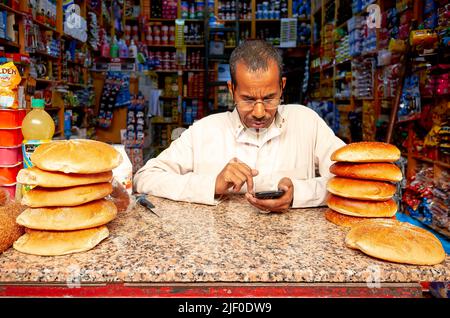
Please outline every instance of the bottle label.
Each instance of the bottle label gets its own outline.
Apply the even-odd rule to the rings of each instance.
[[[24,169],[31,168],[33,165],[30,158],[31,155],[39,145],[50,142],[52,140],[24,140],[22,144],[23,161],[23,165]]]

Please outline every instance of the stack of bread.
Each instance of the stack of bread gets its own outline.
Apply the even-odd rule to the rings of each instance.
[[[115,218],[117,214],[117,209],[114,203],[104,198],[113,192],[112,183],[112,170],[122,162],[122,156],[114,147],[101,142],[90,140],[70,140],[66,141],[57,141],[40,145],[30,157],[34,167],[20,171],[17,178],[18,182],[32,189],[23,193],[22,204],[29,207],[16,218],[17,223],[25,227],[25,234],[16,241],[13,246],[17,250],[24,253],[47,256],[61,255],[90,250],[110,235],[106,224]]]
[[[325,215],[326,219],[335,224],[351,228],[346,237],[345,242],[348,247],[359,250],[373,257],[394,262],[421,265],[433,265],[442,262],[445,258],[445,252],[439,240],[431,233],[415,226],[395,220],[397,209],[396,201],[392,198],[396,191],[396,187],[393,183],[402,180],[402,174],[399,168],[393,163],[400,158],[400,151],[394,146],[386,143],[376,142],[360,142],[347,145],[335,151],[331,156],[331,160],[336,161],[330,168],[330,172],[337,175],[328,181],[327,190],[331,193],[327,200],[329,209]]]
[[[331,160],[336,161],[330,168],[330,172],[337,176],[330,179],[327,185],[327,189],[330,193],[327,202],[329,209],[326,213],[327,220],[341,226],[349,227],[368,218],[392,218],[397,211],[397,205],[393,198],[397,188],[393,183],[402,180],[402,174],[400,170],[393,162],[400,158],[400,151],[394,146],[386,143],[376,142],[360,142],[347,145],[335,151],[331,156]]]

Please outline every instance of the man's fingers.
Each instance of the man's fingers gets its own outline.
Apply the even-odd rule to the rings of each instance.
[[[281,198],[277,199],[258,199],[249,194],[246,194],[246,197],[249,202],[254,206],[261,210],[265,211],[278,212],[283,212],[289,209],[289,207],[290,203]]]
[[[237,169],[233,171],[233,173],[236,178],[236,182],[234,182],[234,188],[233,186],[234,191],[239,192],[242,187],[244,183],[248,180],[246,175]]]
[[[252,192],[253,190],[253,180],[252,169],[248,168],[248,166],[240,165],[236,165],[235,169],[236,168],[243,176],[244,174],[247,184],[247,190],[248,192]]]

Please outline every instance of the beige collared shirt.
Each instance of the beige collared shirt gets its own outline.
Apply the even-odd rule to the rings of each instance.
[[[236,111],[211,115],[195,123],[156,158],[151,159],[135,174],[134,183],[136,191],[175,200],[208,204],[217,204],[214,195],[216,177],[232,158],[237,158],[260,172],[254,179],[255,191],[272,190],[277,189],[279,181],[284,177],[290,177],[294,186],[293,208],[324,205],[326,196],[326,182],[332,175],[328,170],[332,162],[330,158],[333,151],[345,145],[313,110],[301,105],[284,105],[279,107],[275,119],[269,128],[263,129],[258,133],[253,129],[244,128]],[[240,192],[247,192],[245,185]],[[316,167],[320,175],[316,177]]]

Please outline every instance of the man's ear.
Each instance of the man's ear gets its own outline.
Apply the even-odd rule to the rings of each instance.
[[[233,98],[233,86],[231,80],[228,80],[227,83],[228,88],[229,92],[232,96]]]
[[[287,81],[286,77],[282,77],[282,89],[284,89],[286,84],[286,79]]]

